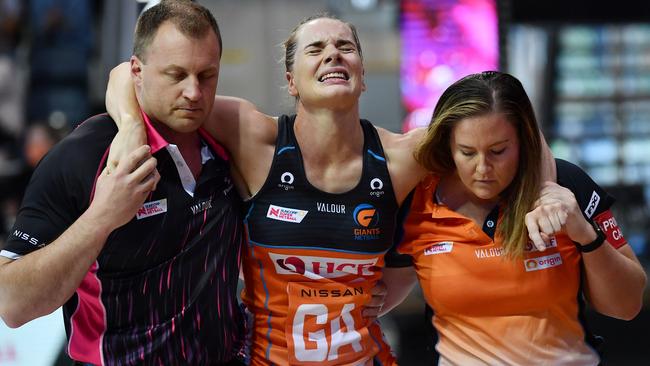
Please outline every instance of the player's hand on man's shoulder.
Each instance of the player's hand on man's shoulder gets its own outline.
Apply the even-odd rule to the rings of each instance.
[[[143,204],[148,195],[155,190],[160,177],[156,169],[157,160],[152,156],[148,145],[143,145],[121,158],[115,168],[107,166],[97,180],[93,199],[88,210],[89,213],[113,230],[129,222]]]
[[[111,143],[109,154],[107,161],[107,166],[112,170],[116,169],[120,160],[131,152],[148,143],[144,124],[141,120],[127,121],[125,120]]]

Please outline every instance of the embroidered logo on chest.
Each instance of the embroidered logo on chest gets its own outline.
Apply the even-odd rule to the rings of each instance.
[[[562,264],[562,259],[560,253],[556,253],[551,255],[533,258],[531,258],[524,260],[524,265],[527,272],[546,269],[558,266]]]
[[[193,205],[190,208],[192,212],[196,215],[196,214],[207,210],[211,208],[212,208],[212,198],[209,199]]]
[[[424,254],[425,256],[438,254],[447,253],[451,252],[453,248],[453,242],[449,241],[444,241],[446,242],[441,242],[433,245],[429,247],[424,250]]]
[[[138,220],[152,216],[167,212],[167,198],[155,201],[147,202],[140,208],[136,214],[136,217]]]

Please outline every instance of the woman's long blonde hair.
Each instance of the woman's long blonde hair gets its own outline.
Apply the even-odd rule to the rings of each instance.
[[[490,71],[465,76],[447,88],[440,98],[434,110],[431,122],[424,137],[415,151],[415,159],[426,168],[440,175],[453,174],[456,169],[452,156],[450,144],[453,127],[462,120],[492,113],[501,113],[516,128],[520,144],[518,171],[510,185],[500,194],[503,217],[496,234],[501,236],[505,253],[510,257],[522,257],[528,240],[528,234],[525,224],[525,215],[531,210],[540,190],[541,168],[541,146],[540,133],[531,103],[521,83],[514,77],[506,73]]]

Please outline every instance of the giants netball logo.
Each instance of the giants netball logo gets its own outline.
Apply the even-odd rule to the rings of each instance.
[[[369,204],[360,204],[353,210],[353,217],[357,226],[362,227],[353,229],[354,239],[357,240],[372,240],[379,239],[381,231],[379,227],[377,227],[379,223],[379,212],[375,207]]]

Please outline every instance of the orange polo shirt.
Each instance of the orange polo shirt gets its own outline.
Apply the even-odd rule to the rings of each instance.
[[[417,187],[409,215],[404,224],[405,235],[397,251],[410,255],[426,300],[435,312],[432,321],[439,335],[436,349],[440,355],[440,365],[497,365],[506,364],[529,365],[596,365],[599,361],[598,355],[585,341],[585,333],[578,319],[579,305],[581,256],[570,239],[564,235],[558,235],[544,252],[539,252],[530,244],[523,258],[509,259],[503,255],[500,236],[496,235],[494,240],[470,219],[453,211],[443,204],[437,204],[433,198],[438,179],[431,176]],[[486,220],[487,227],[495,225]],[[502,219],[499,214],[496,224]]]

